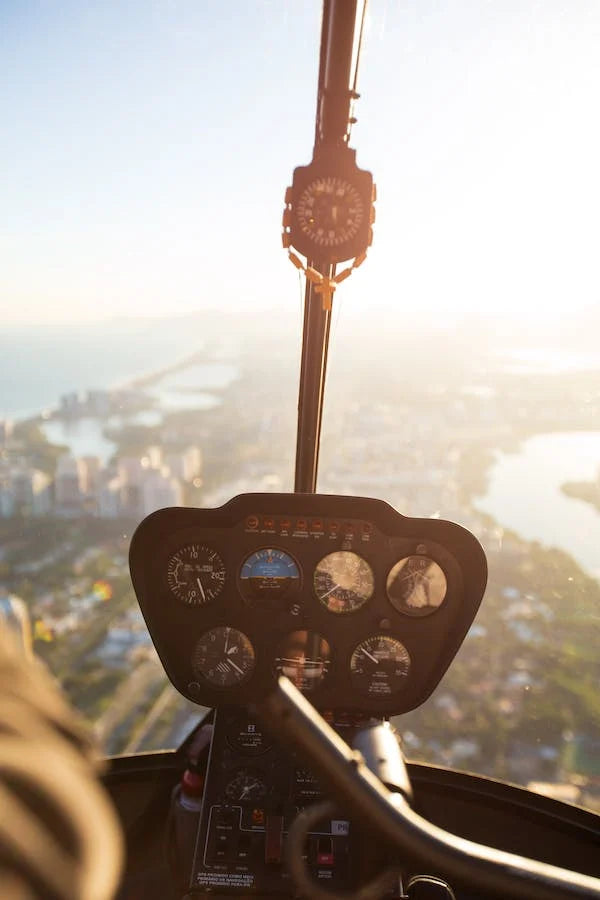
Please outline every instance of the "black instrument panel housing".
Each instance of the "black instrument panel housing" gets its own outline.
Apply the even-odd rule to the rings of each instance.
[[[434,690],[458,650],[478,610],[486,584],[487,568],[484,552],[476,538],[461,526],[442,520],[404,517],[382,500],[333,495],[256,493],[237,496],[221,507],[212,509],[168,508],[150,514],[135,531],[130,548],[130,568],[134,588],[153,642],[170,681],[183,696],[205,707],[252,703],[270,691],[276,678],[274,667],[275,646],[290,632],[305,629],[322,635],[331,647],[331,663],[325,679],[309,695],[311,703],[321,710],[344,709],[383,716],[400,714],[421,705]],[[333,613],[320,603],[313,590],[314,567],[325,555],[338,550],[351,550],[367,560],[375,576],[375,593],[363,608],[344,614]],[[217,688],[197,677],[192,670],[192,657],[200,636],[216,626],[230,626],[244,633],[253,644],[257,662],[249,680],[233,687]],[[411,666],[402,691],[390,696],[361,696],[356,690],[350,675],[350,656],[359,642],[375,635],[388,635],[399,640],[410,654]],[[386,576],[399,559],[420,553],[439,563],[447,579],[447,595],[440,607],[426,617],[407,616],[393,607],[386,594]],[[166,580],[167,566],[172,555],[192,542],[215,549],[226,566],[225,585],[216,601],[200,606],[188,606],[173,595]],[[297,561],[301,575],[298,591],[278,607],[247,603],[240,592],[239,571],[248,554],[265,547],[284,550]]]

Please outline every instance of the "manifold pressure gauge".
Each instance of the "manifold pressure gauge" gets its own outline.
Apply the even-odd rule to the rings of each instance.
[[[285,246],[292,246],[309,260],[327,264],[339,263],[365,253],[372,240],[372,224],[374,220],[374,187],[371,173],[356,167],[355,150],[345,147],[318,151],[310,164],[294,170],[293,183],[286,193],[283,223],[284,229],[283,240]]]

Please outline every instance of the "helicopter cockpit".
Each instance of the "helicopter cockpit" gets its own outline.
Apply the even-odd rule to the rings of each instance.
[[[294,343],[281,343],[273,317],[251,306],[237,314],[254,330],[240,340],[247,390],[232,394],[228,419],[217,411],[229,388],[215,383],[210,396],[177,376],[223,362],[211,339],[233,340],[235,327],[206,315],[206,342],[187,359],[107,390],[62,394],[60,405],[0,431],[0,521],[8,520],[0,563],[12,591],[23,594],[34,613],[34,642],[105,741],[110,760],[102,780],[120,817],[127,859],[117,900],[198,900],[213,897],[434,900],[600,898],[600,771],[588,749],[600,747],[597,655],[582,638],[598,634],[599,585],[563,552],[543,549],[535,532],[527,544],[471,502],[486,487],[495,452],[510,458],[522,440],[561,430],[548,392],[559,392],[567,426],[582,433],[600,405],[594,382],[580,373],[550,387],[536,374],[526,401],[511,372],[494,368],[494,387],[485,382],[490,327],[470,311],[474,335],[450,349],[458,287],[433,313],[417,299],[388,324],[364,309],[351,350],[342,352],[335,398],[356,396],[339,419],[325,389],[338,305],[347,287],[366,275],[380,228],[397,225],[388,205],[378,220],[377,174],[360,167],[350,142],[360,97],[358,72],[368,20],[365,2],[323,0],[312,160],[295,168],[283,196],[278,255],[303,294],[297,418],[279,394]],[[227,252],[203,259],[212,289],[230,278],[241,294],[250,269],[261,291],[276,293],[251,246],[265,221],[262,208],[239,184],[237,220],[228,219],[222,197],[213,203],[209,230],[227,236]],[[423,218],[398,230],[406,239],[413,226],[423,249],[413,268],[413,288],[426,268],[439,269],[430,290],[443,291],[457,251],[428,260],[427,221],[438,188],[429,185],[422,198]],[[243,83],[236,74],[229,86],[230,109],[214,107],[214,133],[240,118],[234,140],[219,145],[224,171],[232,167],[252,115],[242,111]],[[501,300],[510,282],[488,275],[498,256],[482,241],[460,261],[472,290]],[[125,328],[124,357],[136,354],[147,336],[157,361],[166,342],[188,347],[190,324],[184,319],[154,336]],[[404,50],[422,75],[428,58],[418,59],[418,32],[429,22],[431,46],[448,41],[434,3],[415,16]],[[79,450],[77,427],[84,420],[103,423],[104,463]],[[567,482],[562,493],[600,508],[597,483]],[[181,48],[191,37],[159,1],[152,8],[160,31],[164,18]],[[174,75],[188,105],[193,66],[183,51]],[[377,356],[389,358],[386,378],[380,379],[363,352],[371,328]],[[391,123],[402,102],[389,85],[376,114]],[[295,464],[274,437],[293,420],[296,430]],[[199,441],[207,447],[219,491],[203,482]],[[552,447],[528,469],[532,490],[543,477]],[[268,121],[274,132],[295,111],[282,101]],[[323,427],[330,461],[325,478],[318,479]],[[410,119],[427,132],[427,108],[421,101]],[[372,296],[389,291],[394,259]],[[234,35],[241,42],[252,24],[246,11]],[[454,115],[451,83],[443,85],[448,120]],[[273,165],[272,148],[265,134],[261,166]],[[488,618],[478,617],[486,589],[493,599]],[[423,513],[411,505],[418,471]],[[293,487],[270,469],[294,468]],[[506,503],[516,503],[505,480],[496,491]],[[264,463],[248,435],[260,429],[263,451]],[[28,549],[38,540],[49,544],[38,560]],[[263,83],[291,80],[294,73],[277,71]],[[457,226],[446,219],[435,226],[449,236]],[[386,466],[398,491],[386,497]],[[583,597],[577,611],[569,599],[571,587]],[[424,188],[428,176],[416,173],[414,191]],[[464,192],[452,201],[479,208]],[[544,679],[559,653],[566,662]],[[351,439],[358,419],[366,439]],[[203,53],[217,52],[203,32]],[[57,648],[64,636],[76,655]],[[499,578],[499,552],[509,561]],[[448,353],[443,377],[435,366]],[[266,35],[272,11],[263,8]],[[131,583],[140,609],[131,609]],[[450,331],[437,333],[445,315]],[[256,103],[269,101],[254,88]]]

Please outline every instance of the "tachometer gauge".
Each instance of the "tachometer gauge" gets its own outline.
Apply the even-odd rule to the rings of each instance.
[[[238,686],[249,679],[255,667],[255,653],[251,642],[245,634],[234,628],[227,626],[218,626],[206,632],[198,641],[192,659],[192,666],[195,676],[204,678],[213,687],[227,688]]]
[[[444,601],[447,589],[447,584],[444,572],[436,562],[425,556],[413,555],[397,562],[390,571],[387,578],[386,587],[389,600],[396,610],[407,615],[417,617],[426,616],[436,611]]]
[[[224,563],[216,551],[209,547],[198,544],[192,544],[182,548],[170,558],[167,571],[167,580],[172,593],[180,600],[189,605],[203,605],[217,598],[223,589],[226,575]]]
[[[396,694],[403,689],[410,667],[410,658],[407,650],[400,641],[388,635],[376,635],[365,640],[358,644],[351,656],[350,666],[353,685],[362,695],[373,698],[385,698]]]
[[[231,803],[251,803],[256,802],[265,798],[267,793],[267,785],[259,774],[248,768],[243,768],[238,770],[226,785],[224,790],[225,798]]]
[[[305,693],[309,693],[321,684],[329,669],[331,651],[328,642],[317,633],[304,630],[298,630],[290,633],[279,643],[275,660],[275,669],[278,674],[282,674],[288,677],[298,689]]]
[[[328,610],[334,613],[349,613],[357,610],[364,606],[372,596],[374,591],[374,576],[371,567],[362,557],[351,551],[337,551],[326,556],[318,563],[314,575],[314,589],[317,597]]]
[[[264,548],[253,553],[245,559],[240,571],[240,589],[245,600],[250,604],[281,600],[288,594],[293,587],[297,587],[300,582],[300,574],[298,566],[293,558],[285,551],[273,548]]]

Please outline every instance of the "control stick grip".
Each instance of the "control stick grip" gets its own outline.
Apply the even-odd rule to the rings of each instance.
[[[397,735],[389,723],[371,726],[358,732],[352,743],[354,749],[361,753],[367,766],[389,790],[395,793],[401,793],[409,804],[412,802],[412,790],[404,758]]]

